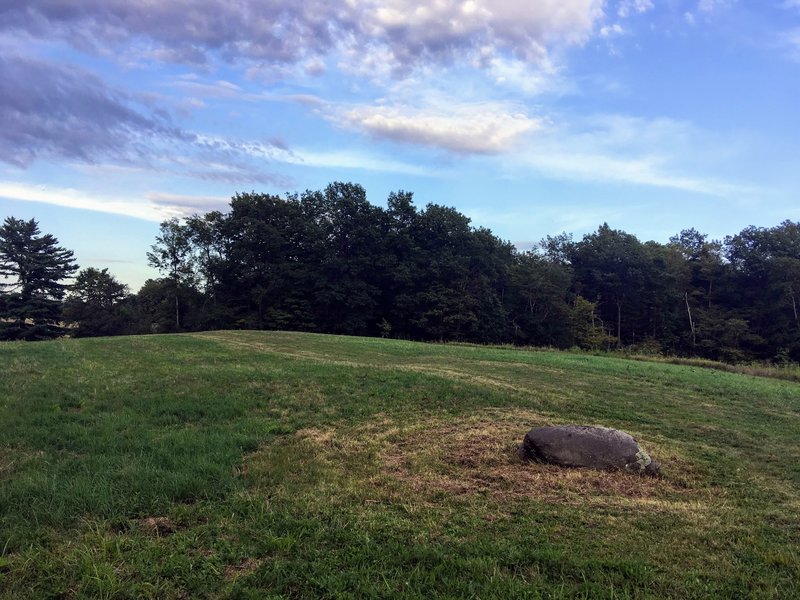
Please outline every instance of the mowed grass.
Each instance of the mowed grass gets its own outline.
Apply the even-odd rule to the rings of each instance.
[[[792,598],[800,596],[800,388],[797,383],[696,368],[583,355],[276,332],[217,332],[198,334],[0,344],[0,598]],[[531,426],[563,423],[597,424],[628,430],[664,465],[662,477],[651,478],[521,463],[515,449]]]

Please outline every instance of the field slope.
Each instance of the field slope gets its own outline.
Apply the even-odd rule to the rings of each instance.
[[[581,355],[278,332],[214,332],[197,334],[0,344],[0,598],[374,598],[391,597],[426,598],[800,598],[800,386],[796,383],[694,368]],[[663,476],[654,479],[521,463],[514,449],[531,426],[560,423],[600,424],[630,431],[663,466]]]

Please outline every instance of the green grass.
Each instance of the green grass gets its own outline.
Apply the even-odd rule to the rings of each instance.
[[[709,598],[800,598],[800,386],[796,383],[694,367],[574,354],[274,332],[218,332],[202,334],[0,344],[0,598]],[[514,452],[528,428],[549,423],[599,424],[629,430],[664,467],[659,479],[521,463]]]

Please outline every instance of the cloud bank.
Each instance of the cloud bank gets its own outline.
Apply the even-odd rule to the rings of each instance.
[[[287,180],[265,171],[263,163],[270,151],[289,152],[280,142],[272,141],[257,144],[260,150],[256,162],[251,143],[203,136],[175,125],[166,110],[142,95],[138,96],[111,86],[94,74],[77,66],[12,55],[0,55],[0,79],[4,88],[0,98],[0,161],[25,169],[37,159],[46,159],[91,164],[108,162],[120,165],[145,167],[151,170],[202,179],[235,183],[246,182],[265,182],[286,184]]]
[[[59,38],[80,49],[101,53],[115,48],[136,46],[145,56],[161,61],[199,65],[215,59],[232,62],[242,59],[279,64],[292,64],[307,61],[306,68],[315,73],[325,69],[319,58],[345,46],[360,48],[362,56],[381,46],[400,70],[428,62],[447,62],[457,55],[491,55],[502,51],[530,61],[542,60],[551,46],[582,44],[587,41],[596,22],[603,17],[603,0],[540,0],[534,3],[522,3],[517,0],[439,0],[435,2],[416,2],[408,0],[346,0],[290,2],[271,0],[172,0],[168,3],[126,0],[31,0],[24,2],[5,2],[0,8],[0,31],[25,33],[36,38]]]
[[[40,156],[92,162],[98,156],[112,157],[119,160],[131,160],[146,154],[145,143],[154,141],[167,142],[171,141],[190,142],[192,136],[171,125],[168,120],[157,115],[126,93],[113,89],[92,73],[77,67],[16,56],[0,55],[0,80],[4,86],[0,97],[0,160],[23,168]]]

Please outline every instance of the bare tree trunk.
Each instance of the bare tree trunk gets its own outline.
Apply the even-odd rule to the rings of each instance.
[[[180,318],[179,301],[177,287],[176,285],[175,302],[176,325],[176,329],[180,330]]]
[[[622,303],[619,301],[617,301],[617,329],[617,346],[620,347],[621,345],[621,307]]]
[[[694,323],[692,317],[690,306],[688,298],[688,292],[686,292],[684,296],[688,315],[692,338],[693,347],[697,346],[696,345],[696,331]]]
[[[798,317],[798,310],[797,306],[796,299],[792,286],[790,284],[789,289],[789,293],[791,298],[796,324],[800,325],[800,320]]]

